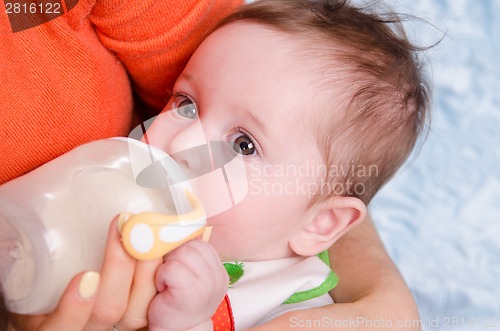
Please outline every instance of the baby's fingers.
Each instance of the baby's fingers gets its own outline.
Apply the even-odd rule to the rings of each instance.
[[[155,282],[157,291],[162,292],[167,289],[172,296],[176,295],[177,291],[186,291],[195,293],[196,289],[193,289],[197,283],[198,277],[184,262],[177,260],[168,260],[161,265],[157,271]]]

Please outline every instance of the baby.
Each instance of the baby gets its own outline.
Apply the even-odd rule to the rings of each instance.
[[[243,330],[267,321],[286,311],[332,303],[328,293],[338,282],[323,252],[365,218],[367,205],[379,188],[387,182],[409,155],[425,125],[429,101],[427,89],[414,54],[417,49],[407,40],[396,16],[380,16],[352,6],[343,1],[301,0],[260,0],[243,7],[226,19],[198,48],[175,84],[172,98],[164,111],[147,132],[149,142],[165,150],[184,166],[186,173],[200,173],[203,162],[194,154],[179,153],[207,141],[224,141],[245,165],[246,173],[239,180],[249,183],[246,197],[231,208],[207,219],[214,229],[208,245],[201,241],[189,242],[168,255],[157,273],[156,285],[159,293],[150,306],[149,318],[151,330],[210,330],[214,328]],[[202,199],[217,189],[208,181],[193,188]],[[218,317],[210,318],[227,292],[220,310],[228,309]],[[223,260],[232,281],[228,289],[226,272],[219,262]]]

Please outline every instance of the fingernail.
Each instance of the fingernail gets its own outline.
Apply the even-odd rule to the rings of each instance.
[[[127,212],[123,212],[119,214],[117,224],[117,228],[119,233],[121,234],[124,225],[128,220],[131,216],[132,214]]]
[[[84,299],[88,299],[92,297],[96,292],[99,284],[100,279],[100,275],[98,272],[92,271],[87,271],[82,277],[79,284],[78,290],[80,297]]]
[[[211,236],[212,230],[212,226],[207,226],[205,229],[204,233],[203,231],[202,239],[203,241],[208,242]]]

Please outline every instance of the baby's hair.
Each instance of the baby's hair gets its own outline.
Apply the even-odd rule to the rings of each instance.
[[[321,83],[321,90],[328,92],[328,86],[335,84],[343,88],[342,95],[332,99],[330,109],[323,110],[319,118],[320,128],[317,134],[317,141],[327,168],[334,166],[344,171],[328,171],[322,184],[323,189],[318,191],[310,203],[325,199],[333,195],[355,196],[368,203],[381,186],[388,181],[407,158],[416,144],[417,139],[427,125],[430,100],[429,90],[416,55],[422,49],[413,45],[406,36],[400,16],[394,13],[378,14],[369,7],[357,8],[346,1],[308,0],[259,0],[242,7],[220,23],[219,27],[241,21],[259,24],[289,34],[293,40],[305,44],[304,55],[308,56],[308,60],[319,64],[318,79]],[[349,101],[340,104],[339,100]]]

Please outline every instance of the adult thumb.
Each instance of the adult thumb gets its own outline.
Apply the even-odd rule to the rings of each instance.
[[[79,331],[83,331],[91,316],[100,280],[100,273],[93,271],[88,271],[79,274],[72,279],[61,298],[55,310],[51,313],[47,315],[40,325],[39,330],[51,331],[52,330]]]

